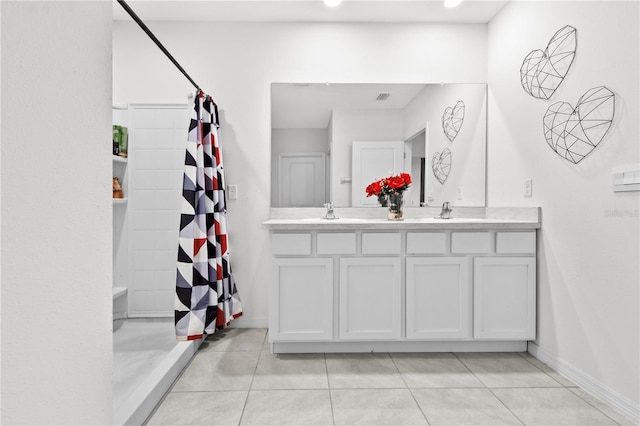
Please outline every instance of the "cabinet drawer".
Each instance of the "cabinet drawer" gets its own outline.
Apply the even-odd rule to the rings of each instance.
[[[446,234],[434,232],[428,233],[421,233],[407,232],[407,254],[444,254],[446,251]]]
[[[274,233],[271,237],[271,246],[273,255],[311,255],[311,234],[307,233]]]
[[[334,254],[356,254],[356,237],[355,233],[318,233],[317,238],[317,254],[321,255]]]
[[[536,232],[497,232],[496,237],[496,252],[501,254],[518,253],[523,253],[532,254],[536,252]]]
[[[453,232],[451,235],[451,252],[459,254],[469,254],[473,253],[478,254],[487,254],[491,252],[491,235],[487,232]]]
[[[395,233],[362,233],[362,254],[401,254],[401,234],[397,232]]]

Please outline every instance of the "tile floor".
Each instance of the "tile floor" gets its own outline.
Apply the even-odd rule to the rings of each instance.
[[[376,353],[354,354],[270,354],[266,329],[226,329],[208,338],[148,421],[148,425],[581,425],[628,425],[633,424],[571,383],[544,364],[526,353]]]

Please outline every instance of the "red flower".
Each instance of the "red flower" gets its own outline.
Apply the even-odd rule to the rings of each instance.
[[[405,184],[405,183],[404,179],[400,176],[393,176],[388,179],[388,185],[390,189],[396,190],[402,188]]]
[[[405,182],[405,183],[407,186],[411,184],[412,182],[410,174],[406,173],[401,173],[400,176]]]
[[[375,181],[368,185],[366,189],[367,197],[369,197],[373,195],[379,195],[382,190],[382,188],[381,181]]]
[[[394,193],[400,193],[407,189],[412,182],[410,174],[406,173],[401,173],[401,174],[384,178],[373,182],[367,186],[365,190],[368,198],[373,195],[379,196]]]

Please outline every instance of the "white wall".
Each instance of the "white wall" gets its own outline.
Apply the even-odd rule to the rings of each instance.
[[[640,164],[639,99],[639,2],[511,2],[489,25],[489,91],[488,170],[489,206],[542,206],[542,217],[538,261],[538,337],[536,342],[543,351],[575,368],[611,390],[637,412],[640,399],[639,304],[639,222],[640,193],[613,193],[611,172],[614,167],[629,163]],[[552,152],[543,135],[542,116],[553,102],[562,101],[574,104],[589,88],[605,85],[616,94],[616,113],[611,131],[593,152],[576,166]],[[533,99],[521,88],[519,74],[522,59],[532,50],[545,48],[552,35],[564,25],[573,25],[578,31],[578,48],[575,60],[565,80],[550,101]],[[533,178],[533,198],[523,198],[523,182],[524,178]]]
[[[2,59],[2,321],[2,424],[110,424],[112,416],[112,281],[111,120],[111,2],[3,2],[1,6]]]
[[[272,82],[406,83],[427,82],[486,82],[486,25],[261,24],[152,22],[150,28],[202,88],[213,95],[221,111],[221,134],[227,183],[239,185],[239,199],[228,201],[231,260],[245,314],[233,324],[240,326],[266,326],[268,322],[268,283],[264,273],[270,269],[268,234],[260,224],[269,218],[271,177],[270,150],[270,95]],[[133,22],[118,22],[114,24],[113,43],[114,100],[119,103],[134,102],[182,102],[193,87]]]

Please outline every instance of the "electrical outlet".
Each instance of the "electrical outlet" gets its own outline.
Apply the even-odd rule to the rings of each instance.
[[[432,190],[428,190],[430,191],[427,191],[427,203],[433,203],[435,199],[434,196],[434,192]]]
[[[233,200],[237,200],[238,198],[238,186],[236,185],[227,185],[227,193],[228,199]]]
[[[524,180],[524,189],[523,193],[524,197],[532,197],[532,191],[533,179],[531,178]]]

